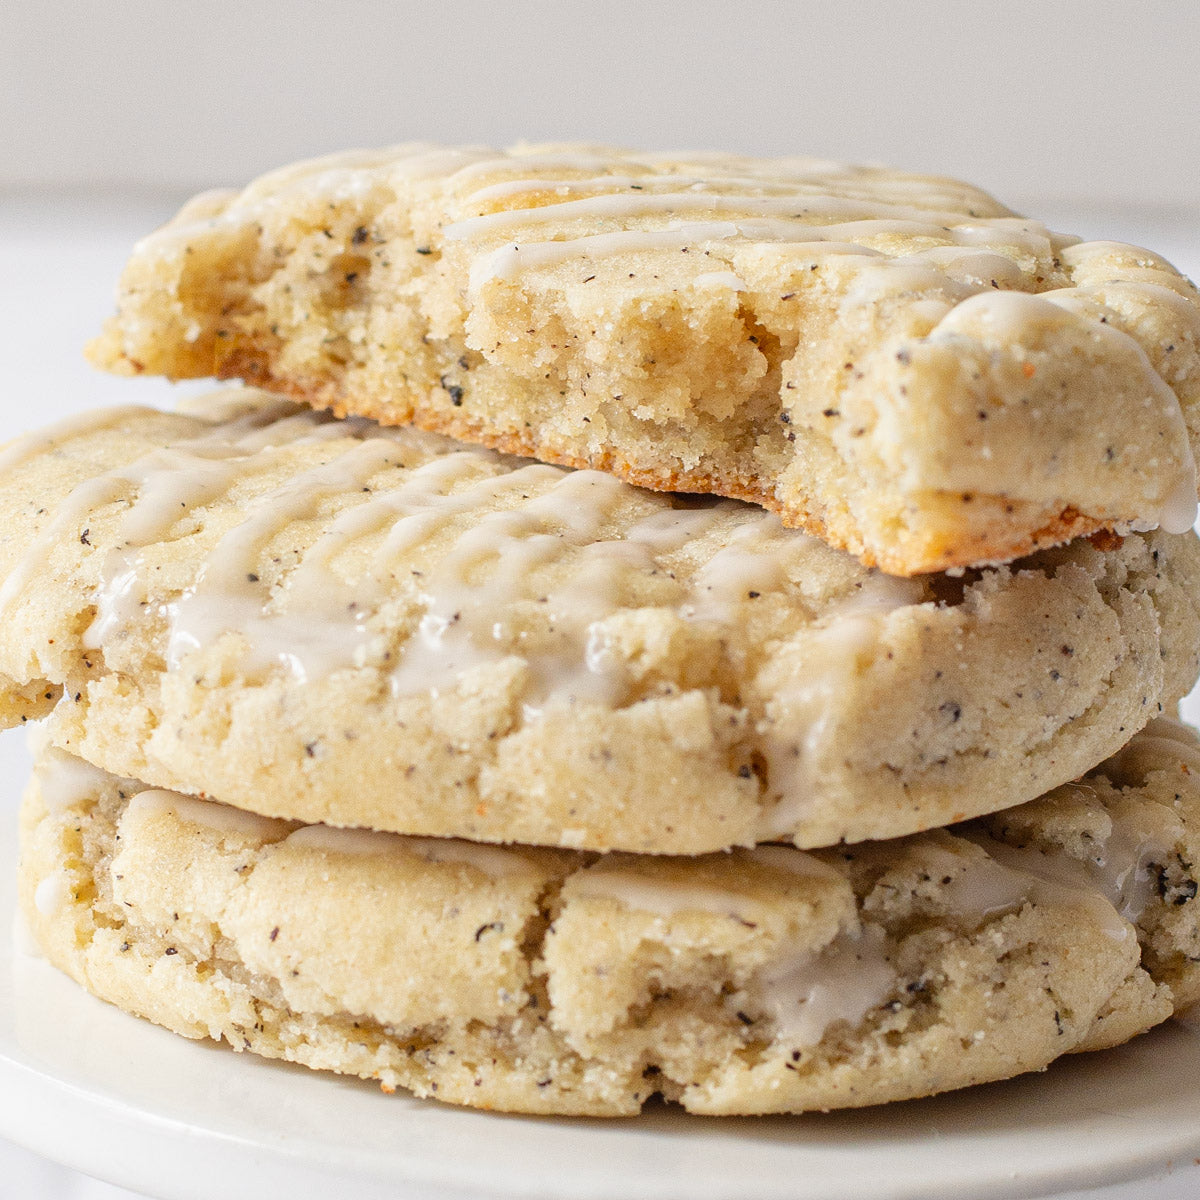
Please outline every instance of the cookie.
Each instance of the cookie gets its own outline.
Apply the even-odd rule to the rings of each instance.
[[[1003,863],[1028,866],[1036,857],[1066,855],[1074,865],[1058,876],[1065,881],[1089,879],[1098,884],[1123,917],[1137,925],[1143,965],[1157,982],[1169,986],[1179,1011],[1200,1002],[1200,915],[1195,904],[1200,851],[1196,833],[1200,810],[1200,752],[1195,731],[1175,719],[1156,718],[1121,751],[1078,782],[1063,787],[1036,801],[983,819],[968,828],[983,831],[1004,849],[988,843],[991,851]],[[1112,1044],[1123,1039],[1112,1025],[1106,1038],[1097,1029],[1089,1040],[1089,1045]]]
[[[97,364],[128,373],[236,377],[346,413],[420,426],[540,460],[604,470],[651,488],[707,492],[749,500],[897,575],[1002,561],[1106,527],[1189,529],[1197,511],[1193,450],[1200,441],[1200,297],[1190,283],[1155,253],[1111,242],[1083,243],[1014,214],[977,189],[953,181],[803,159],[761,160],[711,155],[647,155],[594,147],[522,147],[506,152],[415,145],[306,162],[263,177],[240,193],[206,193],[136,248],[119,284],[118,311],[90,352]]]
[[[116,778],[54,750],[44,753],[23,810],[22,899],[27,918],[50,960],[101,997],[190,1037],[223,1039],[239,1049],[373,1079],[453,1103],[537,1113],[632,1115],[655,1092],[699,1114],[787,1112],[857,1106],[933,1093],[1041,1068],[1063,1053],[1115,1044],[1162,1020],[1198,993],[1200,938],[1196,893],[1199,751],[1191,733],[1138,739],[1119,761],[999,822],[814,853],[776,846],[689,859],[492,846],[281,822]]]
[[[0,688],[9,723],[54,710],[54,740],[112,772],[278,817],[421,834],[656,853],[697,853],[779,839],[810,846],[904,834],[1021,803],[1086,771],[1191,688],[1200,669],[1199,558],[1195,535],[1131,535],[1105,550],[1081,541],[1006,569],[905,581],[885,576],[750,505],[674,497],[635,488],[605,475],[513,460],[410,429],[340,421],[268,398],[235,394],[224,422],[140,409],[93,413],[13,446],[0,466]]]

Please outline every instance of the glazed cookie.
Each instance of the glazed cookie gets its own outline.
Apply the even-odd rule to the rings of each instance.
[[[333,420],[294,405],[239,393],[224,423],[139,409],[93,413],[12,447],[0,467],[0,667],[9,723],[54,711],[55,742],[116,773],[281,818],[473,839],[661,853],[696,853],[781,839],[812,846],[905,834],[1018,804],[1081,774],[1190,689],[1198,673],[1200,556],[1194,535],[1131,535],[1103,550],[1085,540],[1009,567],[954,578],[894,579],[738,501],[698,501],[639,490],[606,475],[513,460],[417,431]]]
[[[225,1039],[236,1048],[374,1079],[450,1102],[526,1112],[624,1115],[656,1092],[698,1113],[733,1114],[840,1108],[918,1096],[1038,1069],[1065,1052],[1115,1044],[1164,1019],[1197,991],[1200,927],[1197,917],[1198,750],[1189,733],[1187,745],[1168,737],[1137,740],[1112,775],[1106,767],[989,830],[981,826],[815,853],[775,846],[689,859],[499,847],[281,822],[112,777],[53,749],[44,754],[23,812],[22,895],[26,915],[49,958],[98,995],[187,1036]]]
[[[1003,852],[989,842],[989,851],[1003,863],[1020,867],[1037,862],[1036,855],[1063,857],[1078,865],[1056,868],[1062,881],[1090,879],[1098,884],[1123,917],[1137,925],[1143,965],[1158,983],[1169,985],[1177,1010],[1200,1002],[1200,914],[1195,903],[1200,855],[1200,751],[1195,730],[1171,718],[1155,719],[1121,751],[1077,783],[1069,784],[1034,802],[985,818],[973,825],[1004,846]],[[1114,1024],[1106,1040],[1100,1029],[1094,1030],[1088,1045],[1112,1044],[1125,1038]]]
[[[802,159],[760,160],[711,155],[649,155],[585,146],[455,150],[416,145],[316,160],[265,176],[240,193],[206,193],[136,248],[119,285],[118,312],[90,352],[97,363],[118,371],[241,378],[337,411],[419,426],[549,462],[601,469],[653,488],[714,493],[754,501],[897,575],[1001,561],[1105,527],[1188,529],[1195,515],[1194,445],[1200,444],[1200,299],[1193,285],[1154,253],[1113,242],[1083,243],[1017,216],[977,189],[949,180]]]

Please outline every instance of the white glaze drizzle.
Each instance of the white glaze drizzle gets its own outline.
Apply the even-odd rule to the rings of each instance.
[[[1154,901],[1158,893],[1159,877],[1153,868],[1164,866],[1184,837],[1183,823],[1171,810],[1159,805],[1146,805],[1114,821],[1113,831],[1088,862],[1089,872],[1103,893],[1126,920],[1136,924]]]
[[[523,700],[528,720],[553,703],[623,704],[630,688],[623,657],[614,653],[605,622],[627,601],[636,576],[654,578],[655,600],[688,621],[729,625],[744,618],[747,599],[781,592],[808,614],[783,565],[811,538],[782,528],[776,517],[724,501],[683,509],[655,509],[610,535],[606,523],[635,492],[606,474],[506,461],[488,451],[446,450],[450,442],[405,430],[377,431],[367,423],[337,423],[279,406],[254,411],[79,485],[6,585],[10,589],[38,571],[57,536],[76,537],[96,504],[127,503],[96,594],[96,615],[85,642],[103,649],[135,628],[146,615],[144,546],[168,535],[182,519],[185,533],[196,524],[192,513],[256,471],[270,471],[275,448],[342,437],[327,459],[246,500],[240,521],[211,549],[191,587],[155,610],[167,625],[167,659],[172,666],[229,633],[243,639],[239,668],[251,677],[279,664],[301,680],[368,665],[381,669],[394,696],[431,695],[456,688],[477,667],[510,659],[528,674]],[[830,612],[812,636],[812,669],[787,693],[785,709],[764,722],[776,806],[767,833],[786,833],[787,813],[804,802],[808,750],[820,742],[825,705],[845,676],[846,645],[869,646],[881,613],[923,599],[922,585],[871,573]],[[327,498],[349,501],[269,590],[258,576],[264,548],[291,520],[315,518]],[[416,624],[397,662],[386,662],[378,615],[383,605],[409,604]],[[728,530],[689,572],[669,569],[670,557],[722,526]],[[371,537],[370,561],[351,585],[334,570],[336,558]],[[544,620],[533,640],[515,632],[509,613],[533,605]],[[399,461],[409,464],[379,491],[363,492],[371,476]],[[551,587],[539,568],[566,555],[572,564]]]
[[[919,862],[935,881],[939,902],[977,926],[1033,902],[1086,908],[1106,935],[1122,943],[1137,937],[1132,927],[1148,905],[1153,877],[1144,868],[1161,849],[1161,830],[1154,820],[1151,828],[1121,828],[1093,863],[1085,865],[1063,853],[1054,855],[1017,849],[988,837],[972,835],[970,840],[987,851],[988,858],[974,858],[937,845],[922,846]],[[800,1047],[816,1044],[836,1020],[855,1024],[893,992],[898,976],[891,962],[886,937],[878,927],[866,926],[860,931],[842,932],[823,952],[803,951],[768,965],[742,996],[730,999],[771,1017],[776,1025],[776,1039]]]
[[[656,878],[631,866],[628,870],[605,868],[579,872],[572,878],[571,893],[582,898],[613,900],[627,909],[666,918],[696,912],[746,920],[748,898],[728,889],[687,882],[679,879]]]
[[[493,153],[454,173],[448,180],[448,190],[465,197],[467,204],[483,205],[529,193],[592,191],[611,187],[656,190],[660,187],[718,192],[727,188],[759,193],[777,191],[803,193],[810,190],[845,200],[859,199],[878,205],[903,205],[909,210],[949,213],[952,217],[978,219],[980,208],[1003,214],[993,200],[969,185],[954,180],[926,177],[808,157],[761,160],[707,152],[673,153],[632,153],[604,147],[521,148],[508,154]],[[579,172],[584,178],[565,178],[565,172]],[[471,187],[477,180],[502,178]]]
[[[182,822],[193,824],[222,833],[264,842],[278,841],[286,837],[292,827],[291,823],[266,817],[216,802],[164,789],[144,789],[130,798],[122,820],[129,819],[134,820],[170,815]]]
[[[921,848],[920,863],[936,884],[938,899],[954,913],[977,925],[1019,908],[1029,901],[1035,889],[1035,880],[1027,873],[1002,864],[993,857],[972,857],[943,846],[929,844]]]
[[[781,223],[749,227],[784,235],[810,230],[815,237],[827,232],[833,240],[857,240],[882,236],[926,237],[953,243],[977,244],[982,238],[979,225],[965,224],[961,214],[932,212],[823,194],[816,190],[781,195],[726,195],[692,188],[686,191],[662,192],[648,190],[611,192],[527,208],[508,209],[463,219],[443,227],[443,237],[450,242],[470,240],[559,222],[607,220],[621,224],[691,211],[755,218],[773,218]],[[1045,245],[1048,239],[1043,229],[1039,238],[1029,223],[1009,223],[985,227],[984,236],[993,241],[1001,230],[1016,242]],[[803,223],[800,230],[787,228],[791,222]],[[799,235],[793,240],[810,240]]]
[[[545,151],[537,153],[522,153],[510,156],[493,151],[476,161],[459,168],[447,178],[451,189],[457,189],[481,177],[510,173],[521,174],[531,169],[554,171],[591,171],[604,170],[613,166],[613,160],[608,154],[589,153],[590,147],[581,146],[571,150]]]
[[[303,614],[290,621],[270,616],[264,611],[268,597],[256,570],[262,549],[289,521],[312,517],[323,500],[361,490],[372,476],[398,461],[398,447],[392,439],[376,438],[360,442],[331,461],[295,477],[271,494],[271,504],[256,504],[245,520],[224,536],[205,561],[196,583],[170,606],[170,634],[167,647],[167,664],[175,668],[189,652],[210,644],[222,634],[235,629],[246,638],[252,665],[265,666],[280,656],[278,635],[283,632],[290,646],[281,652],[291,656],[310,646],[321,651],[322,625],[306,630],[298,626],[314,614]],[[288,663],[302,679],[307,674],[302,657]]]
[[[695,277],[694,282],[698,287],[719,289],[726,288],[735,292],[741,292],[746,290],[748,286],[744,280],[731,270],[723,272],[708,272]]]
[[[623,555],[617,542],[596,541],[625,484],[593,470],[569,473],[536,465],[522,468],[487,486],[520,493],[541,490],[515,508],[486,513],[461,534],[433,570],[418,581],[425,607],[417,632],[391,682],[397,695],[454,685],[462,671],[505,657],[504,608],[530,596],[538,568],[562,557],[566,546],[578,549],[581,560],[568,581],[555,589],[542,589],[538,596],[554,634],[548,656],[535,650],[526,656],[544,682],[566,667],[570,679],[560,679],[575,700],[593,691],[610,700],[618,682],[581,664],[588,626],[615,606],[614,575],[619,574]],[[393,531],[390,547],[397,548],[406,541],[401,521]]]
[[[664,228],[591,234],[560,241],[513,243],[479,255],[472,262],[469,274],[469,289],[474,292],[494,280],[515,280],[526,271],[556,266],[576,260],[588,269],[598,260],[623,254],[660,251],[682,251],[711,242],[727,242],[737,239],[790,243],[793,247],[812,246],[823,254],[881,255],[880,251],[856,243],[835,241],[826,237],[827,229],[774,220],[671,222]]]
[[[1136,934],[1131,924],[1119,912],[1112,899],[1104,893],[1104,879],[1083,863],[1063,853],[1046,854],[1032,848],[1017,848],[983,834],[971,832],[967,839],[984,848],[995,863],[1025,880],[1025,898],[1033,903],[1042,902],[1077,907],[1081,905],[1087,908],[1104,933],[1114,941],[1123,942],[1135,938]]]
[[[1112,325],[1091,319],[1080,305],[1076,289],[1059,289],[1034,296],[1018,291],[984,290],[963,299],[940,321],[934,335],[955,335],[965,323],[981,321],[1000,341],[1022,345],[1030,328],[1063,322],[1066,314],[1086,322],[1089,339],[1110,348],[1114,357],[1133,358],[1139,365],[1143,393],[1140,403],[1154,428],[1163,430],[1175,463],[1170,472],[1160,458],[1148,464],[1162,468],[1153,479],[1158,495],[1146,496],[1147,508],[1142,518],[1129,523],[1131,528],[1143,532],[1160,527],[1167,533],[1182,534],[1191,529],[1197,518],[1197,469],[1179,399],[1157,372],[1137,340]],[[1136,423],[1140,415],[1132,412],[1129,419]]]
[[[206,456],[247,456],[260,447],[261,428],[281,425],[280,414],[295,411],[295,405],[273,401],[246,410],[231,421],[182,444],[187,449],[169,447],[156,450],[132,463],[82,481],[56,508],[53,518],[21,557],[0,586],[0,613],[6,611],[33,578],[46,568],[51,552],[62,543],[81,540],[84,525],[97,509],[124,499],[130,490],[144,492],[147,503],[141,504],[136,518],[130,512],[125,518],[141,541],[128,538],[118,555],[162,537],[200,498],[190,496],[194,489],[205,495],[203,481],[197,490],[192,471],[211,468]],[[66,441],[111,428],[147,413],[145,409],[123,407],[102,409],[62,421],[42,438],[35,435],[13,451],[21,450],[16,462]],[[128,563],[116,557],[106,570],[108,577],[122,574]],[[311,413],[292,418],[312,430],[320,419]],[[178,457],[185,452],[197,456],[197,463]]]
[[[782,954],[762,968],[743,994],[730,995],[726,1004],[733,1010],[745,1005],[774,1022],[776,1038],[797,1047],[817,1044],[830,1026],[841,1020],[854,1026],[893,991],[897,978],[883,931],[874,926],[841,933],[824,949]],[[574,875],[570,883],[571,897],[613,900],[626,909],[668,919],[691,913],[709,914],[755,925],[756,905],[772,900],[758,900],[729,888],[654,875],[635,866],[609,867],[602,864]],[[810,854],[789,847],[769,846],[747,852],[742,856],[765,866],[843,890],[847,883],[837,871]]]
[[[344,828],[321,825],[306,825],[294,831],[286,840],[287,845],[336,855],[367,856],[407,854],[435,864],[466,865],[492,878],[501,878],[529,869],[529,860],[518,852],[503,847],[451,839],[416,837],[359,828]]]
[[[691,586],[692,597],[681,610],[690,619],[728,623],[734,611],[753,593],[763,594],[784,589],[787,584],[780,544],[790,536],[773,516],[765,515],[738,527],[725,545],[716,551],[697,571]]]
[[[795,876],[823,880],[838,887],[845,886],[845,880],[840,872],[814,855],[790,846],[764,844],[740,852],[741,856],[763,866],[776,870],[785,871]]]
[[[870,925],[842,933],[821,951],[806,950],[779,959],[765,968],[746,990],[745,997],[730,997],[729,1006],[748,1005],[751,1011],[767,1016],[774,1024],[774,1041],[799,1049],[817,1045],[835,1023],[859,1024],[871,1010],[881,1006],[894,991],[899,977],[890,957],[891,949],[884,931],[877,926]]]
[[[31,545],[8,573],[0,587],[0,613],[6,612],[30,583],[47,566],[52,550],[59,545],[79,540],[82,535],[82,523],[94,510],[119,500],[126,489],[125,483],[119,478],[102,475],[86,481],[75,488],[59,507],[43,532]]]
[[[38,912],[44,916],[49,916],[58,911],[66,901],[71,892],[71,882],[64,870],[56,870],[39,882],[34,891],[34,904]]]
[[[114,779],[110,774],[73,755],[53,747],[45,747],[39,750],[36,771],[38,793],[50,812],[57,813],[91,804]]]
[[[760,176],[722,173],[704,176],[679,173],[661,174],[594,175],[576,179],[560,179],[545,177],[523,177],[486,185],[468,193],[461,200],[461,208],[484,207],[520,196],[554,194],[566,198],[585,193],[631,190],[652,194],[681,190],[722,196],[727,189],[749,191],[756,197],[789,196],[802,199],[815,197],[818,203],[842,204],[844,218],[849,216],[851,202],[860,202],[865,210],[878,215],[910,216],[917,210],[927,219],[947,223],[963,222],[964,213],[936,207],[943,196],[930,194],[931,205],[901,204],[896,180],[889,180],[889,200],[881,200],[877,180],[873,189],[870,178],[845,167],[838,176],[820,169],[830,164],[817,163],[816,170],[786,178],[764,174]]]
[[[750,897],[729,888],[652,874],[633,864],[610,866],[602,862],[572,876],[572,894],[584,897],[612,899],[626,908],[670,918],[687,912],[699,912],[745,920],[749,908],[756,902]],[[751,862],[775,871],[841,888],[845,886],[843,876],[813,855],[792,847],[778,846],[760,846],[738,852],[735,863]]]
[[[608,651],[600,626],[620,606],[625,581],[728,518],[731,502],[688,510],[658,510],[637,521],[619,537],[604,537],[605,523],[630,493],[627,486],[604,474],[531,464],[497,472],[498,458],[485,452],[458,451],[411,468],[399,483],[334,517],[272,595],[256,575],[262,548],[289,521],[313,516],[325,498],[356,495],[372,475],[403,457],[408,439],[400,430],[363,441],[248,503],[244,517],[210,552],[195,584],[163,610],[169,624],[168,661],[172,665],[229,631],[246,639],[245,668],[252,671],[279,661],[301,679],[367,663],[379,649],[370,618],[388,595],[396,564],[450,528],[451,523],[490,505],[519,504],[483,513],[410,583],[422,615],[399,663],[390,669],[390,688],[400,696],[456,687],[466,671],[513,655],[512,639],[503,625],[505,606],[528,602],[542,605],[552,636],[522,652],[533,674],[527,703],[533,711],[553,699],[619,702],[627,683],[620,665]],[[244,455],[246,436],[238,438],[235,452],[214,433],[200,457],[198,443],[154,454],[101,480],[94,488],[107,499],[135,484],[142,490],[122,519],[122,544],[108,559],[88,643],[101,646],[131,626],[144,610],[140,547],[165,534],[181,516],[219,494],[255,463]],[[686,585],[662,583],[681,615],[690,620],[731,623],[749,593],[786,589],[781,563],[785,550],[807,540],[764,513],[741,524]],[[366,577],[352,587],[340,581],[329,563],[359,538],[386,530]],[[327,437],[330,426],[309,421],[284,432],[268,425],[252,434],[261,451],[297,438]],[[575,554],[574,569],[554,588],[538,584],[538,569],[570,551]],[[85,517],[91,493],[68,500],[74,523]]]
[[[666,171],[635,175],[618,173],[632,161],[653,167],[652,157],[610,159],[611,174],[576,180],[538,177],[491,182],[461,198],[467,209],[534,195],[538,202],[470,215],[442,226],[441,235],[447,246],[471,242],[470,287],[475,290],[496,279],[514,279],[525,270],[556,266],[575,258],[585,267],[614,254],[688,249],[694,244],[739,241],[811,246],[816,254],[879,255],[879,271],[866,277],[894,290],[897,280],[888,273],[919,257],[943,285],[948,274],[976,290],[998,286],[1034,288],[1013,260],[997,248],[1036,260],[1075,240],[1052,234],[1039,223],[1008,216],[976,217],[969,203],[955,209],[929,203],[948,195],[930,182],[809,162],[793,175],[760,164],[757,174],[714,174],[708,180],[687,174],[683,164],[671,163]],[[982,196],[963,186],[953,199],[980,202]],[[552,159],[529,164],[553,171],[564,167]],[[469,173],[489,174],[487,164],[475,164]],[[550,236],[536,232],[553,226]],[[880,241],[889,251],[880,257]]]
[[[1157,521],[1160,528],[1169,534],[1182,534],[1192,529],[1196,522],[1199,509],[1196,484],[1197,468],[1192,455],[1190,471],[1181,472],[1173,481],[1159,507]],[[1185,440],[1183,444],[1190,450],[1190,442]]]
[[[1073,858],[1064,851],[1049,853],[1033,847],[1016,849],[1005,844],[972,836],[972,840],[984,846],[991,855],[997,845],[1004,847],[995,853],[1009,864],[1074,887],[1095,890],[1127,921],[1136,925],[1155,899],[1159,882],[1156,868],[1165,865],[1185,839],[1184,825],[1178,815],[1165,805],[1147,802],[1117,812],[1106,837],[1094,842],[1090,854],[1084,859]]]
[[[315,188],[349,197],[364,194],[373,186],[377,172],[383,168],[389,177],[406,180],[450,178],[467,164],[486,164],[494,159],[495,151],[479,146],[448,147],[426,142],[411,142],[380,150],[349,151],[291,164],[262,176],[248,187],[239,199],[244,202],[271,202],[296,190]],[[147,239],[171,240],[170,235],[176,232],[175,226],[168,226]]]
[[[146,410],[134,406],[126,406],[89,410],[66,417],[45,427],[21,436],[0,450],[0,472],[11,470],[43,454],[53,451],[59,444],[91,433],[117,427],[124,419],[139,415]]]

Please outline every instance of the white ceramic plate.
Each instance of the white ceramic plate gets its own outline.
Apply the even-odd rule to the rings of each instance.
[[[758,1200],[961,1200],[1028,1197],[1134,1178],[1200,1152],[1200,1029],[1173,1022],[1120,1050],[1063,1061],[1044,1074],[929,1100],[849,1113],[787,1118],[706,1120],[662,1107],[634,1121],[557,1120],[490,1115],[384,1094],[368,1084],[326,1076],[177,1037],[96,1001],[31,953],[13,912],[14,804],[0,820],[0,1136],[112,1182],[171,1200],[286,1196],[293,1200],[324,1200],[331,1196],[512,1200],[736,1200],[751,1193]],[[27,770],[24,748],[10,737],[0,742],[0,771],[12,798]]]

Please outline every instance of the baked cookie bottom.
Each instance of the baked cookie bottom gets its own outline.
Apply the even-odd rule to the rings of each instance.
[[[0,719],[10,724],[55,709],[55,743],[116,774],[283,818],[417,834],[643,853],[694,854],[778,839],[809,847],[903,835],[1022,803],[1082,774],[1191,689],[1200,668],[1200,545],[1194,535],[1136,534],[1097,546],[1082,540],[1010,566],[954,577],[896,581],[746,505],[661,496],[601,475],[509,460],[414,431],[334,420],[253,392],[236,393],[222,421],[136,408],[92,413],[11,447],[0,483]]]
[[[26,917],[49,959],[99,996],[190,1037],[223,1039],[238,1049],[359,1076],[453,1103],[532,1113],[629,1115],[656,1093],[699,1114],[744,1114],[852,1107],[924,1095],[1039,1069],[1064,1052],[1112,1046],[1159,1022],[1200,994],[1197,882],[1200,756],[1194,735],[1169,722],[1157,726],[1083,781],[993,820],[898,841],[810,854],[778,846],[685,860],[500,847],[284,823],[116,778],[52,749],[42,752],[22,812],[21,898]]]
[[[825,163],[638,154],[595,147],[518,148],[511,152],[410,146],[308,162],[265,176],[240,193],[206,193],[136,247],[118,288],[118,311],[90,352],[95,362],[119,372],[239,378],[331,409],[424,428],[562,465],[592,467],[656,489],[712,492],[752,501],[898,575],[1013,559],[1036,548],[1120,524],[1188,529],[1196,512],[1193,444],[1200,445],[1200,301],[1194,287],[1162,258],[1138,248],[1056,234],[962,183]]]

